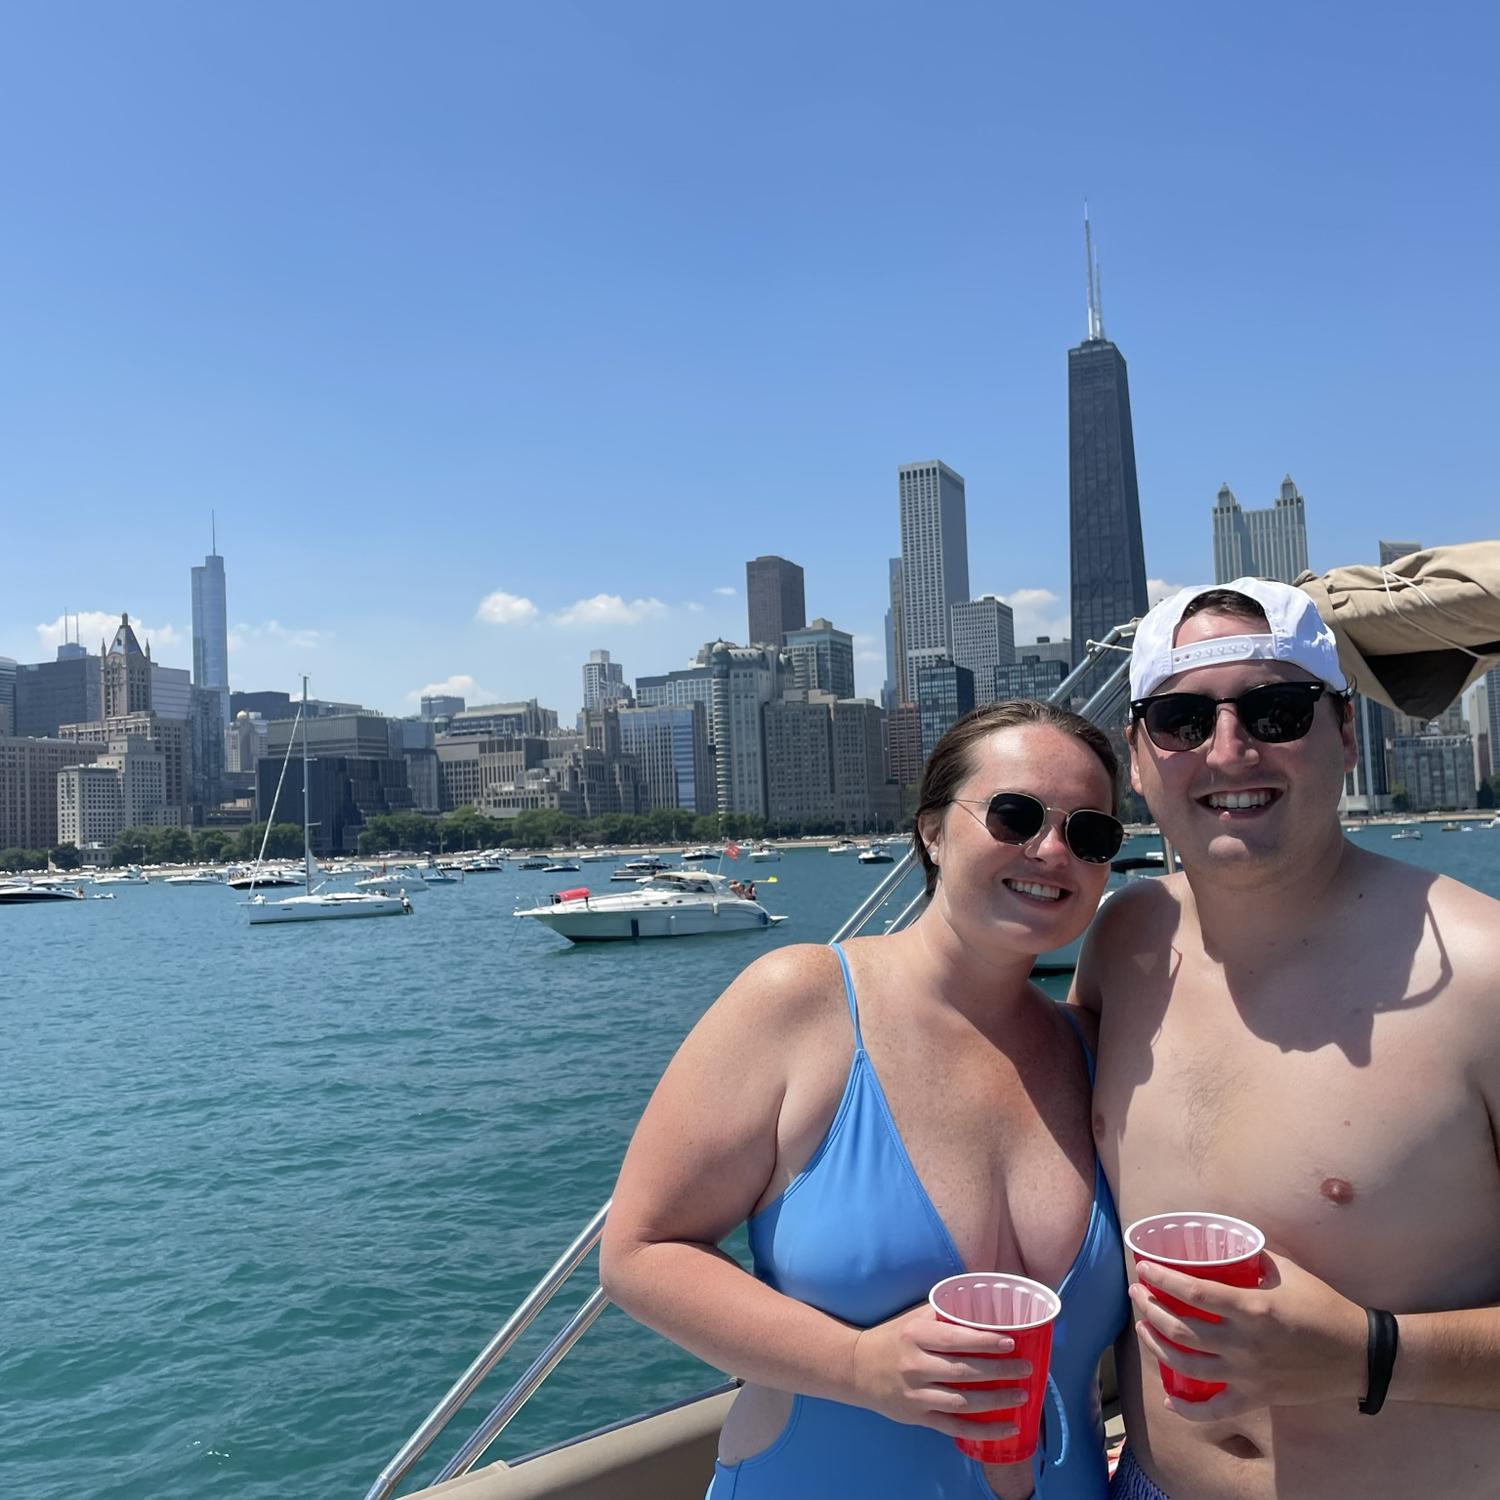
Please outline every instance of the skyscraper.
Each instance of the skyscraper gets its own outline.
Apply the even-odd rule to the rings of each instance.
[[[890,712],[901,702],[908,701],[905,652],[905,635],[903,619],[903,578],[902,561],[899,557],[888,560],[888,587],[889,603],[885,618],[886,656],[886,677],[882,695],[885,709]]]
[[[749,644],[782,647],[787,632],[804,628],[806,624],[804,570],[798,565],[776,555],[760,556],[746,564]]]
[[[794,687],[805,690],[822,690],[842,699],[853,698],[855,694],[852,635],[834,628],[827,619],[817,618],[806,628],[786,633],[786,651],[791,660]]]
[[[590,651],[588,660],[583,667],[583,707],[585,711],[615,706],[630,699],[629,690],[624,686],[623,665],[612,661],[608,650]]]
[[[1421,544],[1417,542],[1397,540],[1393,541],[1381,539],[1378,544],[1379,548],[1379,560],[1382,567],[1412,553],[1422,550]]]
[[[1085,212],[1088,323],[1086,340],[1068,351],[1071,593],[1071,635],[1074,665],[1086,654],[1088,641],[1100,639],[1113,627],[1146,613],[1148,601],[1126,362],[1117,347],[1104,336],[1097,261],[1093,254],[1089,222]]]
[[[1308,567],[1304,502],[1289,474],[1281,483],[1279,495],[1269,508],[1242,510],[1227,483],[1220,487],[1213,511],[1214,582],[1221,585],[1246,576],[1278,580],[1290,584]]]
[[[1013,612],[1010,607],[992,594],[979,599],[957,603],[952,608],[953,661],[974,674],[975,707],[987,705],[995,696],[995,668],[1015,663]]]
[[[902,560],[902,627],[904,632],[908,691],[915,693],[916,671],[921,665],[951,659],[951,612],[953,605],[969,598],[965,486],[963,478],[938,459],[899,467],[898,482]]]
[[[192,643],[193,653],[192,686],[216,691],[220,698],[221,727],[227,729],[230,719],[227,631],[227,595],[223,558],[217,554],[215,532],[212,550],[202,565],[191,568],[192,590]]]
[[[107,720],[152,710],[152,664],[148,654],[143,652],[128,619],[128,614],[123,614],[113,642],[105,655],[101,671],[102,685],[102,706],[101,719]]]

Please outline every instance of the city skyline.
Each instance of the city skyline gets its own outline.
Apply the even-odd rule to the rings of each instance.
[[[0,610],[0,657],[49,661],[72,609],[92,650],[126,610],[162,664],[191,668],[188,572],[215,509],[228,566],[231,686],[290,689],[307,670],[325,696],[416,713],[422,689],[454,688],[471,702],[538,697],[570,710],[588,651],[607,648],[632,677],[682,667],[707,639],[745,639],[744,563],[761,552],[790,556],[805,569],[807,610],[853,635],[857,691],[879,696],[888,561],[900,544],[887,500],[892,467],[938,453],[967,479],[970,591],[1011,602],[1018,638],[1069,635],[1065,352],[1082,318],[1075,226],[1090,196],[1113,338],[1129,353],[1147,574],[1165,586],[1212,577],[1204,503],[1225,476],[1295,474],[1308,495],[1311,566],[1375,560],[1370,536],[1399,537],[1437,513],[1454,541],[1491,532],[1500,504],[1484,435],[1489,385],[1461,274],[1498,235],[1500,208],[1463,190],[1493,175],[1497,146],[1482,109],[1494,17],[1397,36],[1394,10],[1359,30],[1290,9],[1177,21],[1093,6],[1087,25],[1118,66],[1086,94],[1071,89],[1078,17],[955,8],[940,47],[917,15],[869,14],[855,39],[832,16],[773,9],[739,23],[670,6],[646,16],[488,10],[459,3],[438,22],[393,16],[350,53],[337,16],[263,17],[103,15],[85,31],[41,10],[18,17],[14,45],[36,60],[0,103],[15,131],[44,131],[48,149],[17,162],[0,273],[12,301],[4,400],[12,423],[0,493],[11,566]],[[581,100],[564,121],[551,109],[542,59],[565,56]],[[78,549],[76,537],[111,534],[124,517],[150,522],[148,547]],[[916,196],[952,206],[945,226],[891,206]],[[283,82],[274,113],[249,85],[271,66]],[[57,75],[91,82],[65,103],[46,82]],[[1271,77],[1285,109],[1224,107],[1261,98]],[[939,83],[950,107],[933,117],[915,101]],[[801,43],[792,58],[779,45],[794,14]],[[773,72],[791,105],[784,117],[764,81]],[[679,130],[684,88],[699,128]]]

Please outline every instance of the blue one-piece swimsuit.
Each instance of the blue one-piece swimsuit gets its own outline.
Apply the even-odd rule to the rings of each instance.
[[[829,1130],[807,1166],[748,1226],[755,1274],[773,1288],[859,1327],[871,1327],[924,1300],[933,1283],[967,1269],[905,1151],[862,1039],[854,991],[844,953],[836,945],[854,1032],[854,1054],[843,1095]],[[930,1429],[897,1423],[863,1408],[796,1394],[785,1427],[768,1448],[736,1464],[716,1463],[709,1500],[994,1500],[981,1464],[961,1454],[952,1440]],[[1103,1171],[1096,1165],[1093,1205],[1081,1246],[1061,1285],[1039,1449],[1033,1463],[1037,1500],[1104,1500],[1108,1489],[1096,1375],[1099,1358],[1124,1327],[1128,1306],[1119,1224]],[[1084,1045],[1091,1085],[1094,1060]]]

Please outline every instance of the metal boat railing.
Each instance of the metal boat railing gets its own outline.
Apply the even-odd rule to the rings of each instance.
[[[606,1201],[396,1453],[365,1494],[364,1500],[387,1500],[489,1374],[594,1249],[602,1235],[611,1200]],[[609,1304],[603,1288],[597,1285],[564,1326],[541,1351],[435,1479],[439,1483],[469,1472],[549,1375]],[[1079,711],[1095,723],[1106,723],[1125,697],[1129,663],[1128,641],[1136,621],[1112,629],[1100,642],[1088,642],[1085,656],[1048,698],[1050,702],[1064,703],[1108,653],[1119,653],[1119,658]],[[879,930],[887,933],[902,930],[919,915],[926,898],[921,884],[909,898],[902,891],[921,867],[910,847],[828,941],[835,944],[867,932],[899,898],[901,904]]]

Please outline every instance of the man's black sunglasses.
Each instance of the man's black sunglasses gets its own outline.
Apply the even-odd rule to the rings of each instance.
[[[1305,737],[1311,728],[1319,698],[1327,691],[1338,702],[1345,696],[1335,693],[1322,682],[1276,682],[1254,687],[1234,697],[1217,699],[1200,693],[1170,692],[1131,702],[1131,719],[1141,723],[1153,744],[1160,750],[1179,751],[1196,749],[1213,737],[1219,705],[1230,703],[1246,733],[1256,741],[1274,744],[1291,742]]]
[[[1062,811],[1049,808],[1033,795],[1016,792],[1000,792],[985,802],[972,799],[953,799],[968,806],[982,807],[986,810],[981,820],[993,839],[1003,844],[1023,845],[1031,841],[1044,827],[1049,813]],[[1112,815],[1092,809],[1077,809],[1063,815],[1061,825],[1062,835],[1070,851],[1079,860],[1090,863],[1108,863],[1118,851],[1123,839],[1123,825]]]

